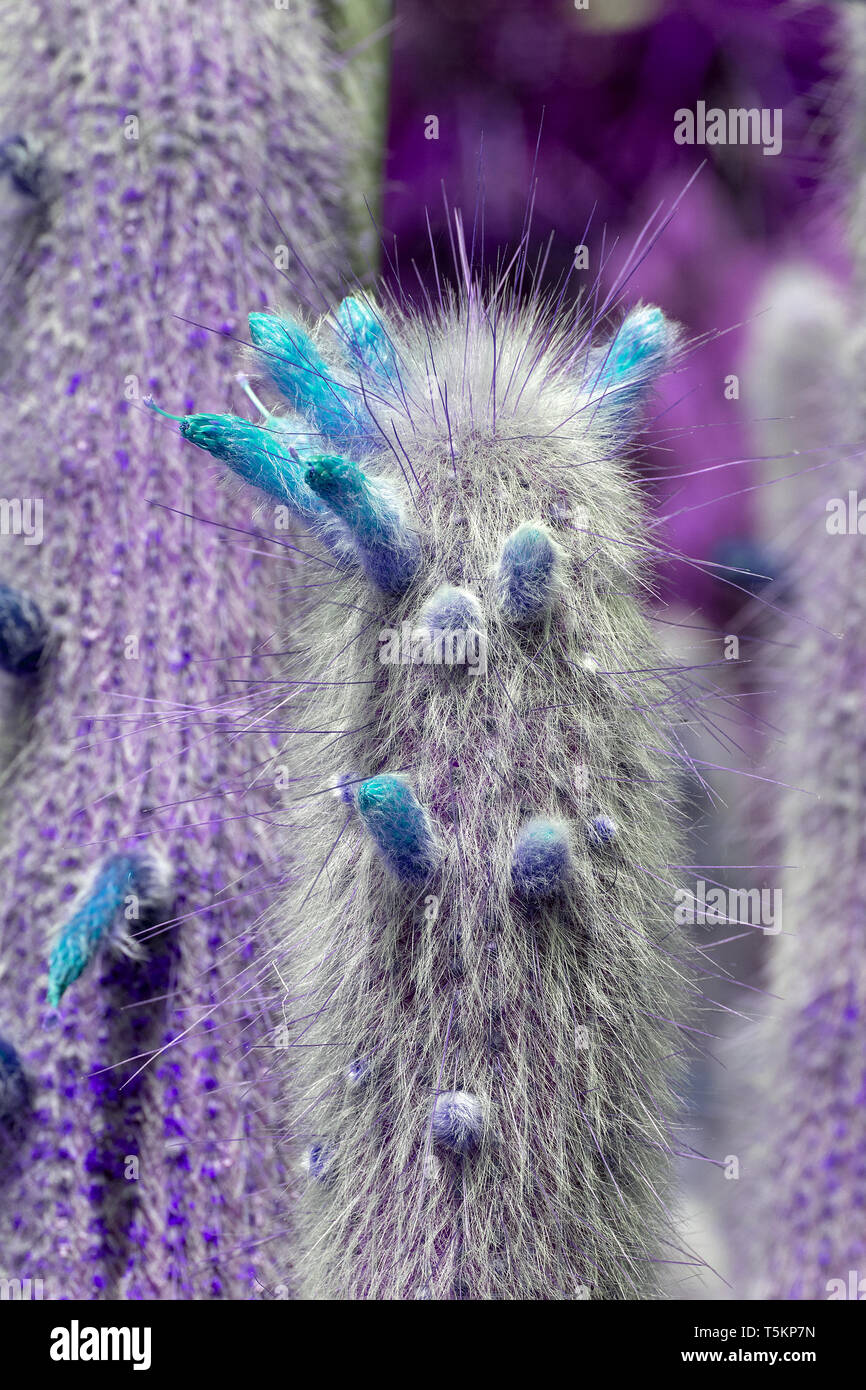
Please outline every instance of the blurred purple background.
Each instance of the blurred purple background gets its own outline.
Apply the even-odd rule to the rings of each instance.
[[[786,260],[812,261],[843,283],[847,272],[840,214],[833,9],[786,0],[590,0],[584,11],[566,0],[397,0],[384,208],[387,247],[396,237],[401,281],[408,292],[416,282],[413,261],[427,284],[433,279],[428,212],[440,266],[451,267],[443,190],[470,227],[480,206],[477,237],[488,265],[503,245],[515,246],[520,235],[534,178],[533,247],[555,234],[544,278],[550,285],[570,269],[576,243],[587,240],[591,269],[571,276],[570,289],[589,291],[603,256],[615,248],[600,276],[607,289],[647,220],[660,205],[669,210],[706,159],[661,238],[625,288],[625,303],[639,297],[659,302],[699,345],[661,393],[655,448],[644,450],[644,475],[665,477],[653,486],[660,515],[672,514],[664,538],[675,550],[710,561],[773,568],[749,488],[758,476],[752,463],[700,472],[708,464],[747,458],[757,451],[747,404],[724,396],[725,377],[741,371],[756,312],[773,307],[761,299],[766,276]],[[701,101],[709,107],[757,107],[783,111],[782,152],[770,157],[757,145],[684,146],[674,143],[674,111]],[[662,575],[663,591],[724,624],[741,608],[745,594],[694,566],[676,564]],[[426,138],[429,116],[438,118],[438,139]]]

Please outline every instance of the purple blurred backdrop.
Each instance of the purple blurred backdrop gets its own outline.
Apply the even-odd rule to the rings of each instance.
[[[386,273],[409,291],[433,280],[430,228],[440,268],[452,265],[443,193],[475,231],[476,257],[489,264],[505,244],[514,247],[521,236],[530,190],[534,191],[532,246],[539,247],[554,233],[543,281],[550,287],[571,269],[576,243],[587,242],[590,270],[570,273],[569,292],[589,294],[600,265],[603,290],[609,289],[646,222],[659,209],[677,212],[624,289],[625,303],[639,297],[656,301],[683,324],[696,349],[661,393],[654,446],[645,450],[641,466],[654,485],[659,514],[672,516],[663,538],[677,551],[709,561],[771,565],[755,518],[752,463],[701,472],[702,465],[747,458],[756,448],[744,400],[725,400],[725,377],[741,370],[750,331],[769,272],[788,259],[812,261],[843,282],[848,272],[841,229],[833,13],[831,7],[777,0],[590,0],[583,11],[567,0],[397,0],[385,189]],[[709,106],[781,109],[783,138],[780,154],[767,156],[759,145],[680,146],[674,141],[675,111]],[[661,577],[667,597],[679,598],[722,623],[743,605],[743,592],[695,567],[676,564]],[[431,138],[431,115],[438,119],[438,138]]]

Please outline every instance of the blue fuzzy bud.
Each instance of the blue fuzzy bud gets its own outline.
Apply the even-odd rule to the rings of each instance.
[[[436,867],[438,856],[431,823],[427,814],[406,782],[394,775],[381,775],[365,780],[359,788],[357,802],[362,819],[390,870],[398,879],[409,882],[424,882]]]
[[[328,367],[309,335],[297,324],[272,315],[255,312],[248,317],[251,341],[258,350],[257,357],[262,370],[291,405],[315,423],[316,428],[327,438],[341,440],[370,433],[374,428],[362,403],[351,390],[334,380]]]
[[[419,626],[446,631],[481,631],[484,627],[484,620],[479,602],[470,591],[447,584],[438,588],[424,606],[419,616]]]
[[[115,854],[105,861],[73,915],[60,933],[50,957],[48,983],[48,1003],[55,1008],[68,987],[81,975],[104,942],[110,942],[116,950],[133,958],[141,956],[141,949],[130,934],[126,913],[130,912],[133,920],[140,921],[165,908],[170,900],[170,886],[165,865],[152,854]]]
[[[48,629],[39,607],[30,597],[0,583],[0,669],[16,676],[32,674],[38,668],[48,637]]]
[[[433,1107],[431,1129],[433,1140],[458,1158],[467,1157],[477,1149],[481,1141],[483,1129],[483,1112],[477,1097],[465,1091],[446,1091],[437,1096]]]
[[[0,1121],[9,1119],[22,1109],[27,1100],[28,1088],[26,1079],[18,1053],[12,1045],[0,1036]]]
[[[418,536],[406,526],[396,505],[377,482],[371,480],[350,460],[335,455],[320,455],[312,459],[305,476],[309,487],[348,529],[353,540],[359,562],[376,584],[386,593],[400,595],[411,584],[417,572],[421,556]]]
[[[487,639],[484,617],[479,602],[470,591],[445,584],[438,588],[420,611],[415,629],[415,637],[424,636],[428,650],[424,660],[451,669],[464,669],[475,675],[486,671]]]
[[[651,383],[669,367],[679,341],[679,334],[675,325],[656,306],[638,306],[627,315],[608,348],[604,350],[597,380],[597,386],[603,394],[611,393],[617,406],[634,402],[639,403]]]
[[[591,820],[587,827],[587,839],[591,847],[597,849],[602,849],[612,844],[616,838],[617,830],[615,822],[609,817],[605,815],[598,815]]]
[[[571,874],[572,864],[570,844],[566,825],[539,816],[531,820],[521,830],[514,847],[512,859],[512,880],[517,893],[530,900],[541,900],[551,897],[563,887]]]
[[[356,297],[346,297],[336,311],[336,319],[342,334],[341,344],[350,361],[354,360],[361,369],[371,372],[386,384],[393,385],[398,379],[395,352],[381,319],[370,304]]]
[[[518,622],[534,621],[549,612],[555,599],[559,575],[560,549],[546,528],[540,523],[524,523],[513,531],[505,540],[499,561],[497,579],[500,604],[504,615]]]

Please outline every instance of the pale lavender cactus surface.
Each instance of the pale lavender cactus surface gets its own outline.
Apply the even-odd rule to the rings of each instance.
[[[0,1275],[43,1280],[45,1297],[190,1298],[267,1296],[286,1277],[284,1175],[256,1053],[267,1001],[245,975],[255,965],[254,922],[283,868],[267,856],[275,789],[257,777],[278,736],[244,696],[242,719],[233,677],[269,678],[276,648],[290,551],[250,538],[251,520],[207,470],[193,470],[183,441],[141,402],[149,392],[180,412],[231,404],[235,337],[246,337],[245,312],[277,294],[274,247],[291,240],[308,271],[327,287],[341,221],[339,109],[329,85],[323,33],[306,2],[285,9],[241,0],[6,4],[0,17],[3,170],[10,255],[2,362],[4,399],[3,495],[41,502],[41,544],[19,533],[0,537],[0,578],[37,601],[52,634],[39,671],[14,691],[27,708],[26,737],[2,780],[0,1018],[6,1115],[0,1135]],[[147,935],[143,960],[97,952],[76,979],[53,981],[54,1009],[47,996],[52,935],[73,917],[73,901],[112,855],[124,855],[113,895],[135,880],[142,848],[158,848],[169,871],[173,906]],[[292,256],[287,273],[310,295],[314,285]]]

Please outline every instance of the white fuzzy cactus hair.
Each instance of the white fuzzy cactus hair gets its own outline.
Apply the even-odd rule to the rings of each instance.
[[[223,416],[186,416],[180,431],[297,518],[307,574],[307,609],[290,634],[291,664],[275,686],[273,722],[286,730],[292,856],[300,866],[291,896],[274,911],[274,963],[283,981],[291,1107],[286,1129],[303,1156],[301,1295],[329,1299],[643,1299],[659,1293],[662,1266],[690,1260],[676,1246],[667,1199],[670,1157],[684,1150],[672,1088],[691,1034],[684,1006],[698,974],[674,919],[678,762],[686,758],[672,721],[685,680],[655,649],[641,607],[656,546],[627,460],[659,376],[678,351],[678,332],[657,309],[638,305],[602,343],[597,313],[577,320],[553,299],[520,293],[526,265],[485,287],[470,272],[458,221],[460,284],[414,307],[400,296],[353,295],[314,325],[253,313],[249,331],[266,407],[258,424]]]

